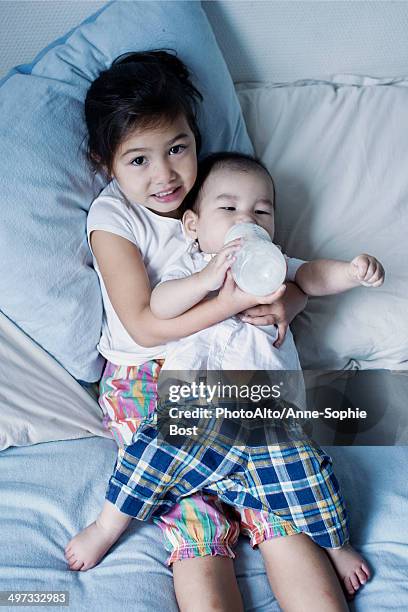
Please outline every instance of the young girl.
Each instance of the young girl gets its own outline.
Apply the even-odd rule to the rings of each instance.
[[[281,340],[289,317],[282,305],[275,311],[268,305],[282,296],[283,288],[263,300],[227,286],[215,297],[168,321],[154,317],[150,308],[150,290],[159,282],[164,267],[179,257],[184,250],[184,237],[179,208],[195,181],[200,137],[196,122],[196,102],[201,97],[192,84],[185,66],[175,57],[164,52],[132,54],[101,74],[91,86],[86,99],[86,119],[89,132],[89,152],[94,165],[113,179],[93,203],[88,216],[88,236],[101,286],[105,313],[99,349],[108,362],[101,382],[100,402],[106,415],[106,423],[120,444],[118,462],[126,462],[126,447],[142,422],[151,420],[155,409],[157,377],[166,354],[165,343],[186,336],[243,312],[255,323],[274,323],[277,312]],[[233,569],[231,545],[235,543],[240,529],[257,536],[261,547],[274,535],[294,533],[291,525],[275,516],[248,510],[239,518],[215,497],[199,493],[180,501],[172,516],[165,515],[155,520],[162,529],[171,557],[177,599],[181,610],[241,610],[242,605]],[[309,539],[297,534],[290,538],[273,538],[268,573],[280,605],[289,609],[299,609],[299,603],[315,610],[345,610],[346,606],[338,581],[326,556]],[[129,489],[124,485],[120,502],[117,507],[107,500],[98,519],[69,542],[65,553],[70,569],[84,571],[96,565],[129,524],[131,516],[126,513],[126,499]],[[294,315],[303,304],[299,293],[291,307]],[[122,484],[113,477],[110,484],[120,489]],[[302,579],[293,582],[293,572]]]

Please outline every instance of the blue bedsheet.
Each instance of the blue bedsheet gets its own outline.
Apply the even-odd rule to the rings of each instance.
[[[99,565],[89,572],[68,572],[63,553],[65,545],[76,532],[95,518],[102,502],[107,481],[115,461],[116,447],[112,441],[100,438],[89,438],[8,449],[0,454],[0,590],[68,590],[70,594],[70,609],[76,612],[87,611],[121,612],[129,609],[144,612],[160,609],[172,612],[178,610],[173,593],[171,572],[165,565],[166,553],[161,543],[160,530],[155,526],[134,521],[131,527]],[[408,609],[408,481],[405,472],[408,461],[408,447],[339,447],[328,449],[334,458],[337,472],[350,510],[353,540],[357,548],[364,552],[375,572],[374,578],[357,597],[351,609],[366,612]],[[236,569],[246,611],[275,612],[279,609],[268,586],[259,551],[252,551],[246,539],[241,539],[237,549]],[[40,608],[24,607],[34,611]]]

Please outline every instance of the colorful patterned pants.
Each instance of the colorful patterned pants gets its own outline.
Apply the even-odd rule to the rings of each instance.
[[[273,514],[246,508],[235,508],[220,501],[217,496],[200,493],[182,499],[167,513],[153,520],[162,530],[166,549],[170,554],[168,563],[187,558],[219,555],[234,558],[233,548],[240,534],[248,535],[252,548],[273,537],[297,534],[299,530],[292,523]],[[145,363],[140,366],[118,366],[107,362],[100,384],[100,395],[99,402],[104,413],[104,425],[111,433],[119,447],[118,462],[124,456],[126,446],[132,443],[132,438],[142,421],[153,414],[156,406],[157,379],[163,362],[158,360]]]

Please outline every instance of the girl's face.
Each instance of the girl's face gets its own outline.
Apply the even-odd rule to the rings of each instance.
[[[146,207],[162,216],[178,217],[178,209],[195,182],[197,171],[197,162],[195,138],[184,116],[179,116],[174,122],[153,128],[146,128],[136,129],[121,143],[115,154],[112,167],[112,173],[126,197],[132,202]]]

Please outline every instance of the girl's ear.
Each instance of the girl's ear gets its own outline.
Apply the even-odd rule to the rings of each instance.
[[[106,165],[101,163],[101,158],[97,154],[91,153],[90,158],[93,165],[93,171],[96,175],[99,171],[103,172],[108,180],[112,180],[113,176]]]
[[[193,239],[197,239],[197,225],[198,215],[192,210],[188,209],[184,214],[182,218],[182,222],[187,236]]]

